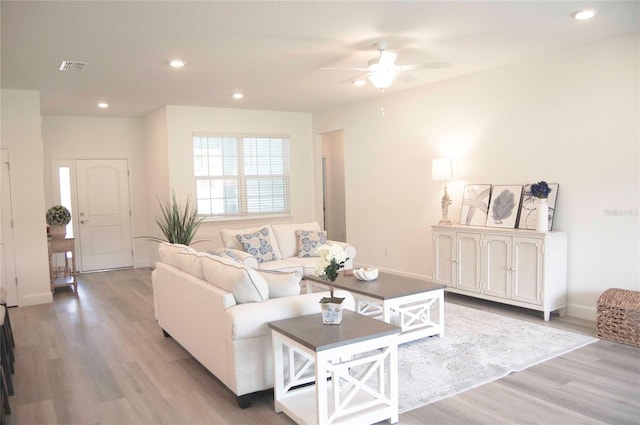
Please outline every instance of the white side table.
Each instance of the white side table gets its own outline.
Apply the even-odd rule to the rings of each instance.
[[[374,423],[387,419],[392,423],[398,422],[398,379],[397,340],[401,328],[346,310],[343,313],[343,322],[339,325],[323,325],[321,314],[317,314],[279,321],[271,322],[274,356],[275,381],[274,386],[275,410],[286,414],[298,424],[323,424]]]

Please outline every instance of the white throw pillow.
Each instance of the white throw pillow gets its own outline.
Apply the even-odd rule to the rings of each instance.
[[[260,276],[261,276],[266,280],[269,290],[269,299],[298,295],[299,295],[301,289],[300,284],[301,276],[299,272],[293,272],[287,273],[278,271],[262,270],[256,270]]]
[[[322,245],[327,243],[327,233],[323,231],[296,230],[296,235],[298,239],[298,257],[318,257],[317,249]]]
[[[254,233],[236,235],[237,240],[242,244],[244,251],[253,256],[257,259],[259,263],[266,261],[277,260],[278,258],[273,249],[270,242],[270,233],[268,228],[265,227]]]
[[[265,279],[255,270],[241,265],[234,260],[217,256],[212,256],[207,254],[202,260],[202,266],[205,278],[210,283],[232,293],[238,304],[250,302],[260,302],[269,299],[269,288]]]

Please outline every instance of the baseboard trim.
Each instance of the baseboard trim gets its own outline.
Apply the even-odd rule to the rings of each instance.
[[[52,303],[53,301],[53,295],[49,290],[48,292],[44,292],[21,297],[18,304],[20,307],[36,305]]]
[[[566,314],[567,316],[571,317],[595,322],[597,319],[597,309],[594,307],[588,307],[580,305],[570,304],[567,305]]]

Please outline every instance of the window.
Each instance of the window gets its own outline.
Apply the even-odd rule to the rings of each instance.
[[[71,194],[71,168],[68,166],[61,165],[57,167],[58,171],[58,184],[59,192],[60,204],[68,209],[73,218],[73,212]],[[73,221],[70,221],[66,228],[66,233],[67,237],[73,237]]]
[[[211,135],[193,134],[194,169],[196,184],[196,195],[198,214],[203,215],[223,217],[281,214],[289,214],[289,137]]]

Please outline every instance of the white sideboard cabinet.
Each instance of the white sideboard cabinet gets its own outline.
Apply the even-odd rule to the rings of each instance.
[[[552,232],[542,233],[531,230],[494,228],[475,226],[452,225],[454,226],[432,226],[433,235],[434,268],[433,281],[447,285],[448,291],[532,309],[544,312],[544,320],[548,320],[552,311],[558,310],[563,315],[566,307],[567,287],[567,232]]]

